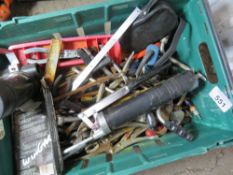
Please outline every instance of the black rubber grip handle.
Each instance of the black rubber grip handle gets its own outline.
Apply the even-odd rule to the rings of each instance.
[[[179,74],[165,81],[160,85],[153,88],[142,94],[138,95],[138,96],[120,104],[116,106],[110,107],[103,111],[103,114],[107,122],[107,123],[111,129],[115,129],[119,127],[126,122],[128,122],[134,120],[140,115],[155,109],[163,104],[164,104],[183,95],[184,94],[189,92],[193,90],[198,87],[198,80],[194,73],[190,72],[186,72],[183,74]]]

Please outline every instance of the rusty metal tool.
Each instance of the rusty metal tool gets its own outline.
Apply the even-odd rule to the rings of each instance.
[[[69,92],[61,95],[54,98],[54,101],[58,101],[63,99],[69,96],[71,96],[76,95],[76,94],[85,90],[89,88],[97,85],[108,81],[115,78],[114,76],[112,77],[105,76],[105,77],[98,78],[95,82],[91,82],[84,85],[78,88],[74,91]]]
[[[44,76],[45,80],[49,86],[53,86],[52,85],[54,81],[57,68],[57,66],[60,54],[62,49],[62,45],[63,45],[61,40],[57,39],[52,39],[48,55],[48,59],[45,70],[45,74]]]
[[[72,71],[73,71],[78,74],[82,73],[81,72],[81,71],[74,67],[73,66]],[[110,93],[113,93],[115,91],[110,88],[106,87],[105,87],[105,90]],[[96,82],[96,80],[95,79],[90,77],[89,80],[91,82]]]
[[[101,85],[100,83],[100,85],[96,99],[96,102],[98,102],[102,99],[104,95],[105,85],[103,82]]]
[[[124,72],[122,73],[127,73],[130,65],[131,65],[132,61],[133,61],[134,55],[136,53],[132,52],[128,58],[124,66],[123,67],[122,71]]]
[[[149,137],[145,136],[139,136],[146,131],[147,127],[147,126],[143,127],[139,127],[132,130],[124,135],[118,143],[114,145],[113,150],[112,148],[113,153],[115,153],[119,152],[128,147],[134,144],[142,142],[148,140],[146,141],[151,140],[152,140],[156,138],[158,138],[158,136]]]
[[[127,140],[126,142],[128,142],[128,138],[129,136],[131,141],[135,139],[132,138],[137,138],[138,135],[142,134],[147,126],[147,125],[143,123],[132,122],[126,124],[114,132],[109,135],[109,136],[104,138],[100,140],[90,144],[85,147],[85,150],[87,154],[82,158],[88,158],[92,156],[94,156],[101,153],[107,153],[112,154],[118,152],[123,149],[127,147],[131,144],[129,143],[126,145],[128,146],[124,146],[127,144],[122,144],[120,143],[124,142],[126,138]],[[137,142],[132,141],[135,143]],[[136,133],[133,132],[136,131]]]

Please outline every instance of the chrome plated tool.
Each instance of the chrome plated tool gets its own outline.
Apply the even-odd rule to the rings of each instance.
[[[90,63],[73,82],[72,91],[76,89],[82,85],[82,84],[88,77],[95,68],[101,61],[107,53],[113,46],[121,37],[127,30],[130,26],[136,19],[141,13],[141,11],[139,8],[135,8],[135,9],[131,14],[124,22],[116,32],[111,38]]]

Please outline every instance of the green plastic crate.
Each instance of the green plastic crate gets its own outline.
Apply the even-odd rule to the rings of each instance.
[[[224,113],[220,110],[208,95],[211,90],[217,85],[231,101],[233,101],[232,90],[232,81],[225,57],[213,27],[207,3],[205,0],[168,0],[175,9],[185,18],[188,23],[177,47],[177,55],[182,61],[205,75],[206,73],[199,51],[200,44],[205,43],[208,47],[218,79],[217,83],[206,82],[204,86],[197,94],[193,100],[197,108],[201,115],[201,120],[195,118],[191,128],[196,134],[196,140],[190,143],[180,138],[172,133],[162,137],[159,140],[138,144],[135,150],[133,146],[115,155],[109,160],[105,154],[100,155],[90,159],[85,162],[81,161],[71,169],[64,172],[70,175],[111,174],[129,174],[168,163],[173,161],[192,156],[203,154],[215,148],[231,146],[233,143],[233,118],[232,109]],[[77,28],[82,27],[87,35],[94,34],[104,33],[104,24],[111,20],[111,28],[114,32],[136,6],[142,7],[148,0],[109,0],[102,3],[79,7],[58,12],[22,18],[16,18],[11,21],[0,23],[0,46],[7,47],[11,44],[46,39],[51,38],[54,33],[60,33],[63,37],[77,35]],[[4,122],[6,133],[5,138],[0,141],[0,175],[8,175],[13,174],[13,169],[10,132],[10,120],[5,118]]]

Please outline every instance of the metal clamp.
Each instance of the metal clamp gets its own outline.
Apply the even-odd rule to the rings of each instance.
[[[5,54],[7,58],[10,63],[10,65],[8,67],[9,72],[12,72],[19,71],[18,65],[19,63],[18,59],[14,53],[13,52],[9,52]]]

